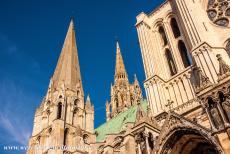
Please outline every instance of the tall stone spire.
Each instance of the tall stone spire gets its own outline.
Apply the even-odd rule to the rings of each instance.
[[[116,43],[116,57],[115,76],[115,80],[114,85],[111,85],[111,101],[106,103],[106,111],[107,121],[114,117],[119,113],[122,112],[131,106],[136,105],[142,98],[142,94],[141,89],[139,86],[139,84],[137,78],[135,78],[134,84],[130,84],[128,78],[121,52],[118,41]]]
[[[76,40],[75,35],[74,24],[73,20],[71,20],[62,49],[58,62],[53,75],[50,81],[49,87],[46,95],[42,101],[41,105],[37,109],[34,118],[34,123],[33,132],[29,143],[30,147],[28,150],[27,154],[43,154],[48,149],[36,149],[37,145],[43,147],[50,146],[54,146],[58,148],[53,149],[49,149],[48,153],[63,154],[63,150],[62,147],[66,146],[65,153],[74,153],[76,149],[78,153],[89,153],[90,149],[88,148],[89,144],[87,143],[95,143],[94,124],[94,107],[88,95],[86,102],[84,98],[83,87],[81,80],[80,69],[78,58]],[[68,148],[76,145],[81,145],[86,148]]]
[[[115,81],[117,81],[119,79],[126,79],[128,80],[127,74],[123,60],[121,52],[118,41],[116,43],[116,59],[115,74]]]
[[[65,88],[68,88],[75,91],[78,86],[82,92],[83,92],[81,80],[80,68],[79,63],[77,51],[76,39],[75,36],[74,23],[73,19],[71,19],[67,34],[65,39],[61,53],[55,70],[54,74],[52,78],[54,88],[56,88],[64,83]]]

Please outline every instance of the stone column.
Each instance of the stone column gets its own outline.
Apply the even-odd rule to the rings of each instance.
[[[138,141],[137,145],[138,143],[138,154],[142,154],[141,149],[140,143]]]
[[[145,140],[146,146],[147,154],[150,154],[149,144],[148,139],[148,134],[146,133],[144,133]]]

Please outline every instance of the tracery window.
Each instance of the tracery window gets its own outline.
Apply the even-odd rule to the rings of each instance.
[[[229,1],[227,0],[209,0],[208,3],[207,13],[209,18],[214,24],[224,27],[229,27],[229,23],[230,13]]]
[[[183,41],[180,40],[178,43],[178,47],[183,63],[185,68],[186,68],[191,65],[191,59],[188,52],[186,47]]]
[[[172,55],[170,50],[168,49],[166,49],[165,54],[168,64],[170,72],[170,73],[172,76],[176,74],[177,72],[176,66]]]

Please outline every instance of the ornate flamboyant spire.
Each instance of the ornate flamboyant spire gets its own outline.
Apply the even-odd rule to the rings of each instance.
[[[116,43],[116,60],[115,75],[115,81],[116,81],[121,78],[124,79],[128,80],[127,74],[123,60],[121,52],[118,41]]]
[[[80,68],[79,63],[77,51],[77,48],[75,34],[73,18],[71,20],[68,30],[63,46],[57,65],[53,76],[52,79],[53,84],[54,88],[56,88],[61,85],[64,84],[65,88],[68,88],[72,90],[76,90],[77,87],[83,92],[81,80]]]

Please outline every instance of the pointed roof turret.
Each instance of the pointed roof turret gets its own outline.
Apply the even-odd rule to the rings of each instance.
[[[151,107],[147,106],[147,111],[145,112],[142,107],[141,104],[142,103],[138,103],[137,107],[136,118],[135,125],[137,125],[145,122],[146,123],[147,123],[153,126],[159,130],[160,128],[156,120],[152,115],[151,110],[150,112],[150,108]]]
[[[138,84],[139,86],[139,82],[137,78],[136,74],[134,74],[134,84]]]
[[[86,102],[91,102],[90,99],[89,93],[87,96]]]
[[[116,43],[116,59],[115,74],[115,79],[120,78],[124,78],[128,79],[125,67],[122,56],[120,48],[118,41]]]
[[[77,86],[82,92],[83,95],[83,90],[81,80],[80,68],[79,63],[77,49],[75,34],[74,23],[73,19],[71,19],[70,23],[62,49],[57,65],[52,78],[54,88],[56,88],[61,85],[64,84],[65,88],[68,88],[72,90],[76,90]]]
[[[93,106],[91,102],[90,97],[88,94],[87,97],[85,107],[86,109],[90,109],[93,110]]]

